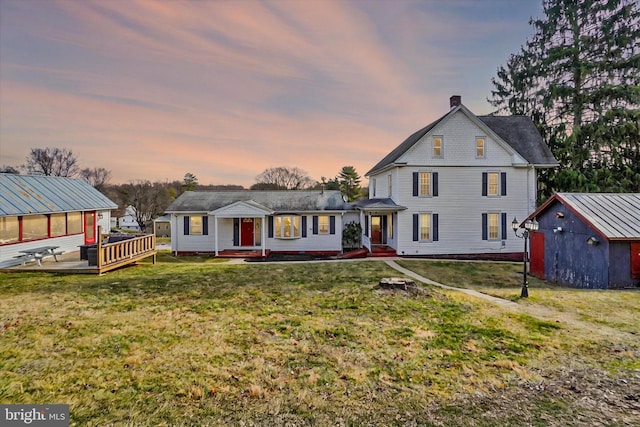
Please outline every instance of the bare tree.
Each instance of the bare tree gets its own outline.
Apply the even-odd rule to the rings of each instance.
[[[23,166],[30,174],[39,174],[49,176],[74,177],[78,176],[80,171],[78,164],[77,158],[70,149],[63,149],[52,147],[48,147],[43,149],[39,148],[31,149],[30,154],[27,158],[27,163]]]
[[[165,185],[158,183],[152,183],[148,181],[139,180],[130,182],[121,186],[120,191],[121,199],[125,208],[129,206],[132,208],[137,222],[142,232],[146,231],[152,220],[163,213],[165,208],[168,204],[169,194]]]
[[[16,168],[12,166],[3,165],[0,169],[0,173],[17,174],[19,175],[20,173],[19,169]]]
[[[97,190],[102,192],[108,184],[111,177],[111,171],[107,170],[104,168],[85,168],[80,171],[80,175],[91,185]]]
[[[257,183],[250,188],[253,189],[294,190],[299,190],[308,188],[314,185],[314,182],[308,176],[306,172],[296,167],[292,168],[284,167],[276,167],[272,168],[268,168],[256,177]]]

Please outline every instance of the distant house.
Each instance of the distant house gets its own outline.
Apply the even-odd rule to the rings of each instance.
[[[627,194],[579,193],[557,193],[530,215],[530,219],[536,218],[539,224],[539,231],[531,233],[531,274],[546,280],[576,287],[602,289],[638,286],[640,282],[640,193]]]
[[[339,254],[342,250],[342,230],[347,221],[359,219],[357,213],[345,203],[339,191],[319,191],[188,191],[180,195],[165,211],[171,218],[172,237],[171,242],[172,251],[176,253],[210,253],[217,256],[226,251],[250,250],[259,251],[264,256],[269,252]]]
[[[141,229],[137,221],[135,214],[134,208],[132,206],[128,206],[125,208],[125,212],[123,216],[118,217],[117,221],[117,225],[120,229],[138,232],[141,232]]]
[[[29,176],[0,173],[0,266],[7,266],[18,263],[15,257],[19,256],[21,250],[37,248],[46,245],[56,245],[63,251],[77,251],[79,245],[96,243],[98,226],[109,230],[111,210],[117,208],[116,204],[83,180],[48,176]]]
[[[363,243],[370,251],[377,246],[386,246],[395,250],[398,255],[415,256],[454,256],[513,257],[522,252],[521,243],[510,231],[510,220],[515,216],[523,218],[536,209],[537,170],[557,166],[557,162],[531,120],[523,116],[476,116],[462,104],[460,96],[451,96],[449,111],[437,120],[412,134],[365,174],[369,179],[369,199],[356,203],[361,213],[360,221],[363,228]]]
[[[164,215],[153,220],[154,228],[154,232],[157,237],[171,237],[171,217],[168,215]]]

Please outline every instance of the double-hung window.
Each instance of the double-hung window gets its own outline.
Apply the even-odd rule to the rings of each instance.
[[[413,172],[413,196],[422,197],[434,197],[438,196],[438,172]]]
[[[504,212],[490,212],[482,214],[482,240],[507,240],[507,214]]]
[[[485,146],[485,137],[476,137],[476,158],[484,158],[486,157]]]
[[[434,136],[432,140],[433,156],[435,158],[442,158],[443,156],[443,137],[441,136]]]
[[[327,215],[319,215],[318,218],[318,234],[329,234],[329,216]]]
[[[413,214],[413,241],[420,242],[430,242],[439,240],[439,215],[436,213],[420,213],[416,214]]]
[[[208,216],[197,216],[184,216],[184,226],[183,231],[185,236],[188,235],[197,235],[195,236],[204,235],[208,235]]]
[[[507,177],[506,172],[482,172],[482,195],[491,197],[506,196],[507,194]]]

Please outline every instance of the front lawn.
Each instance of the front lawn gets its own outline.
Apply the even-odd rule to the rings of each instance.
[[[0,275],[0,403],[70,403],[72,425],[383,425],[580,425],[581,420],[639,421],[640,412],[633,413],[632,399],[623,405],[586,404],[600,392],[586,385],[574,394],[568,384],[577,378],[636,397],[640,389],[639,367],[623,362],[631,357],[638,361],[639,341],[633,315],[622,312],[638,310],[632,303],[617,310],[609,324],[627,331],[623,337],[575,336],[572,326],[502,309],[480,300],[454,292],[425,287],[424,295],[382,292],[375,288],[380,278],[400,275],[381,261],[274,264],[176,263],[142,264],[97,277],[25,273]],[[620,378],[626,378],[625,389],[614,389]],[[597,315],[584,321],[598,325]],[[593,294],[596,305],[601,301],[599,294]]]

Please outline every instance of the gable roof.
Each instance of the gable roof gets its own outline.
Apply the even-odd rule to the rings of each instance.
[[[354,207],[367,211],[389,211],[394,212],[408,209],[404,206],[401,206],[396,204],[391,198],[375,198],[371,199],[363,199],[353,203]]]
[[[531,219],[539,215],[550,207],[556,201],[563,204],[586,223],[604,237],[610,240],[640,240],[640,193],[556,193],[528,217]]]
[[[529,117],[518,115],[520,116],[476,116],[501,138],[506,142],[531,164],[537,166],[556,166],[558,163],[533,122]]]
[[[0,217],[36,214],[43,214],[106,209],[116,209],[117,205],[85,181],[80,179],[74,179],[63,177],[23,175],[0,173]]]
[[[342,198],[341,192],[336,190],[314,191],[285,190],[279,191],[253,191],[245,190],[243,191],[188,191],[179,196],[165,211],[169,213],[186,212],[210,212],[240,201],[255,203],[276,212],[290,212],[336,210],[346,210],[346,205]]]
[[[525,116],[476,116],[463,105],[461,104],[451,109],[447,114],[412,134],[364,175],[368,176],[390,166],[419,141],[439,123],[461,110],[467,114],[470,118],[474,118],[481,127],[485,126],[493,132],[518,154],[531,164],[540,167],[552,167],[558,164],[551,151],[544,141],[531,119]]]

